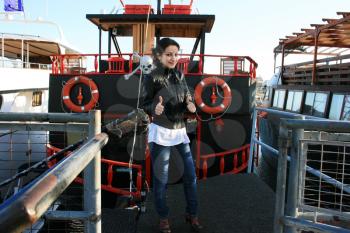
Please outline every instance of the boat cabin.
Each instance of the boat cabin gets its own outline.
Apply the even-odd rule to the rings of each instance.
[[[338,19],[322,19],[326,24],[311,24],[312,29],[300,29],[303,31],[292,36],[288,36],[284,39],[280,39],[279,45],[274,50],[276,56],[281,53],[281,64],[280,71],[277,77],[278,81],[273,88],[273,94],[271,100],[271,107],[280,110],[335,120],[350,120],[350,38],[349,34],[350,18],[350,13],[346,12],[337,12],[342,17]],[[291,64],[286,61],[298,56],[301,62]],[[302,61],[308,58],[312,57],[311,61]]]

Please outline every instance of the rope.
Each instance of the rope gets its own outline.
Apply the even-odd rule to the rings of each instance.
[[[132,197],[131,192],[132,194],[133,182],[133,173],[132,168],[134,153],[135,146],[136,142],[137,130],[138,114],[136,114],[136,119],[134,129],[133,141],[130,155],[129,164],[128,163],[129,167],[129,193],[130,193],[129,197]],[[144,55],[144,51],[147,40],[149,20],[149,17],[151,9],[151,0],[149,0],[149,7],[147,15],[146,27],[145,32],[146,34],[143,47],[142,55]],[[140,75],[138,87],[138,92],[136,109],[139,109],[140,99],[142,82],[143,73],[141,68],[140,71]]]

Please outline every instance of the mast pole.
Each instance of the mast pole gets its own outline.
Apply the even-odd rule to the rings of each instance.
[[[157,0],[157,14],[160,15],[161,13],[161,0]]]

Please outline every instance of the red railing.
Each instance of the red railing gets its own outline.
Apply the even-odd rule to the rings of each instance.
[[[202,178],[205,179],[207,178],[208,166],[208,159],[215,158],[220,158],[220,163],[219,167],[220,171],[220,175],[226,174],[229,173],[234,174],[242,172],[243,170],[247,168],[249,154],[250,144],[247,144],[243,146],[242,147],[227,151],[223,152],[204,155],[200,155],[200,159],[202,162],[202,174],[203,172]],[[233,156],[233,167],[231,171],[225,171],[226,164],[225,163],[225,158],[229,156]]]
[[[242,172],[243,170],[247,168],[249,156],[250,144],[247,144],[239,148],[232,149],[232,150],[209,154],[205,155],[201,155],[201,130],[202,126],[200,120],[198,120],[197,130],[196,147],[196,171],[197,177],[200,177],[200,167],[202,170],[202,178],[206,180],[208,171],[208,159],[214,158],[220,158],[220,166],[219,164],[220,175],[228,173],[234,174]],[[226,164],[225,163],[225,158],[230,157],[228,156],[233,156],[233,162],[231,171],[225,171]]]
[[[138,60],[130,53],[126,53],[124,54],[74,54],[56,55],[51,57],[52,61],[52,74],[85,74],[87,73],[92,74],[104,73],[117,74],[127,74],[133,71],[135,64]],[[178,68],[185,74],[191,75],[212,76],[231,76],[256,78],[257,63],[253,59],[248,56],[211,55],[205,54],[180,54],[181,58],[179,59]],[[203,73],[204,67],[208,67],[208,72]],[[213,71],[210,69],[216,69],[220,71]],[[189,59],[192,57],[192,61]]]
[[[107,169],[107,173],[106,177],[107,183],[105,184],[101,184],[101,189],[104,190],[118,194],[127,196],[131,195],[134,197],[139,198],[141,197],[142,181],[142,167],[141,165],[131,164],[123,162],[115,161],[101,158],[101,163],[106,164],[108,168]],[[113,187],[113,182],[116,176],[115,175],[116,171],[115,171],[114,167],[124,167],[137,170],[136,187],[136,191],[131,191],[131,192],[125,188],[121,188]],[[46,148],[47,148],[47,155],[48,157],[60,151],[61,149],[48,144]],[[50,167],[54,166],[57,162],[58,161],[54,160],[49,162],[48,166]],[[84,182],[82,178],[78,177],[74,181],[81,184]],[[68,156],[71,152],[67,152],[64,156]]]
[[[134,197],[139,198],[141,197],[142,181],[142,166],[133,164],[129,165],[129,163],[122,162],[104,159],[101,159],[101,163],[107,164],[108,168],[107,169],[107,184],[101,184],[101,189],[104,190],[114,193],[126,196],[132,195]],[[117,176],[115,176],[116,172],[113,168],[118,166],[119,167],[124,167],[132,169],[137,169],[136,187],[136,191],[134,191],[126,190],[129,188],[121,188],[113,187],[112,183]],[[83,179],[78,177],[75,181],[79,183],[83,183]]]

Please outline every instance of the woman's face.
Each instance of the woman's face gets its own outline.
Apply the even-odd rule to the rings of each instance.
[[[160,61],[166,68],[171,68],[169,69],[175,68],[175,67],[177,64],[179,56],[178,52],[178,47],[174,45],[169,45],[162,54],[158,57]]]

